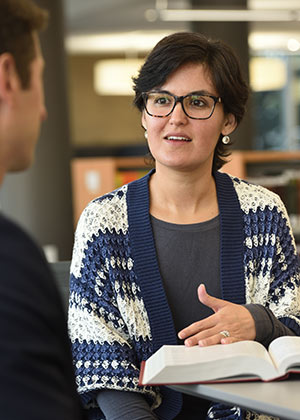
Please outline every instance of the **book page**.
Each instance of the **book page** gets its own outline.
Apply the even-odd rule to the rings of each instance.
[[[204,347],[195,346],[191,347],[181,346],[163,346],[167,348],[172,348],[172,351],[165,352],[165,363],[171,365],[188,364],[202,362],[208,362],[217,360],[221,360],[225,358],[231,358],[238,355],[248,357],[254,355],[272,363],[266,350],[260,343],[253,341],[243,341],[227,345],[220,345],[220,344]]]
[[[150,383],[154,384],[171,383],[176,383],[203,382],[240,377],[244,377],[260,378],[264,380],[269,380],[279,376],[267,351],[260,343],[252,341],[243,341],[241,342],[225,345],[217,345],[206,347],[201,347],[197,346],[191,347],[179,346],[164,346],[146,361],[144,372],[143,384]]]
[[[286,372],[288,368],[293,366],[298,368],[300,371],[300,337],[292,336],[284,336],[276,339],[270,344],[269,349],[269,353],[274,363],[278,370],[282,375]]]

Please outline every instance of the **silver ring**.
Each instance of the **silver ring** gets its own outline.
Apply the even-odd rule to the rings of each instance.
[[[226,338],[230,336],[230,335],[229,331],[225,330],[221,331],[220,334]]]

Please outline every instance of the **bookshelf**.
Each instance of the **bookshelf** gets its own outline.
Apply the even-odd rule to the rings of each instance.
[[[88,157],[84,158],[72,158],[71,165],[72,187],[73,203],[74,225],[76,226],[80,215],[88,202],[95,198],[103,195],[113,190],[122,185],[140,177],[147,173],[151,168],[146,165],[144,157],[95,157],[91,158]]]
[[[233,151],[231,155],[228,158],[228,163],[222,167],[222,171],[226,172],[243,179],[247,179],[249,176],[249,167],[252,166],[253,170],[258,169],[258,166],[263,165],[265,167],[271,164],[277,168],[288,168],[294,165],[300,169],[300,151]]]
[[[297,207],[297,211],[293,210],[292,214],[290,214],[293,230],[295,235],[300,243],[300,151],[233,151],[228,159],[228,163],[223,166],[222,171],[241,178],[250,180],[273,190],[280,195],[288,209],[292,206]],[[71,163],[73,198],[74,222],[75,227],[79,217],[86,204],[94,198],[102,195],[113,190],[118,187],[142,176],[149,171],[150,167],[146,165],[144,157],[94,157],[74,158]]]

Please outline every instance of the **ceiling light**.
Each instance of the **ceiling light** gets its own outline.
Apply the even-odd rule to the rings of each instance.
[[[120,33],[103,34],[73,35],[66,37],[65,46],[68,53],[75,54],[85,54],[104,53],[102,54],[119,53],[123,54],[130,53],[148,53],[156,44],[160,40],[165,36],[171,34],[172,31],[165,31],[158,30],[154,31],[136,31]]]
[[[236,21],[243,22],[241,21],[254,22],[267,22],[300,21],[300,10],[246,10],[248,9],[232,10],[228,9],[222,10],[212,10],[180,9],[163,9],[158,11],[160,19],[164,21],[229,21],[233,22]]]
[[[284,61],[279,58],[271,57],[255,57],[251,58],[249,67],[250,73],[250,84],[253,91],[257,91],[259,92],[263,91],[278,90],[282,89],[286,85],[287,79],[287,72],[286,67]]]
[[[124,95],[134,95],[133,86],[132,77],[137,75],[138,71],[143,63],[144,59],[134,59],[130,58],[128,59],[121,59],[99,60],[94,67],[94,88],[96,92],[101,95],[115,95],[119,96]]]
[[[153,9],[147,9],[145,12],[145,17],[148,22],[155,22],[158,18],[158,14],[157,10]]]
[[[299,9],[299,0],[272,0],[274,1],[266,0],[248,0],[247,5],[249,9],[261,9],[265,10],[270,9],[275,10],[295,10]]]
[[[254,51],[263,50],[268,51],[266,50],[287,51],[285,52],[292,51],[290,48],[294,48],[298,47],[299,43],[299,33],[290,31],[282,32],[274,32],[254,31],[249,34],[248,41],[250,49]]]
[[[294,52],[298,51],[300,48],[300,44],[298,40],[294,38],[290,38],[287,43],[287,47],[289,51]]]

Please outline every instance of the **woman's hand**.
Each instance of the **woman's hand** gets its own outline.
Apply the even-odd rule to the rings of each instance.
[[[198,297],[201,303],[211,308],[216,313],[206,318],[192,324],[178,333],[179,338],[185,340],[184,343],[187,346],[193,346],[198,344],[200,346],[207,346],[217,344],[227,344],[244,340],[254,340],[256,336],[255,322],[249,311],[243,306],[210,296],[206,291],[205,287],[202,283],[198,288]],[[225,336],[229,333],[228,337]]]

